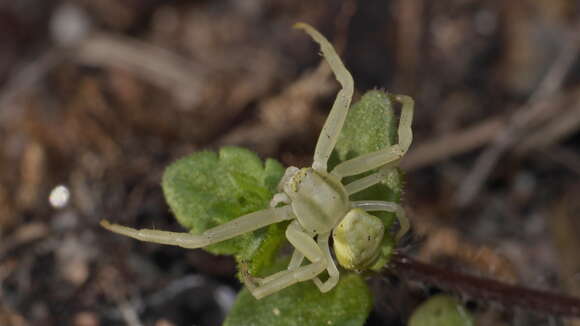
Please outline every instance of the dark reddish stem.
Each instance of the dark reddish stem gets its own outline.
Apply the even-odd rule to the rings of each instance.
[[[580,317],[580,298],[561,295],[549,292],[511,285],[497,281],[468,275],[417,261],[401,253],[395,253],[391,265],[399,277],[425,282],[444,289],[468,295],[474,298],[497,302],[507,307],[516,306],[541,313],[573,317]]]

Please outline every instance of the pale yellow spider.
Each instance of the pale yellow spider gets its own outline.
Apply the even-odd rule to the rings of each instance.
[[[332,232],[335,255],[344,268],[359,270],[371,265],[379,258],[384,229],[381,220],[365,211],[386,211],[395,213],[401,226],[395,238],[399,239],[409,230],[409,223],[401,206],[393,202],[375,201],[350,201],[348,196],[378,183],[398,164],[401,158],[407,151],[412,141],[412,129],[413,101],[409,96],[398,95],[393,98],[403,105],[398,130],[398,144],[342,162],[331,171],[327,172],[327,162],[333,150],[345,121],[353,93],[353,79],[330,43],[312,27],[304,23],[297,23],[294,28],[302,29],[320,45],[322,53],[342,87],[338,94],[316,145],[312,167],[304,168],[288,167],[278,187],[279,193],[274,196],[268,208],[242,216],[197,235],[148,229],[135,229],[103,221],[101,225],[111,231],[140,240],[189,248],[205,247],[269,225],[287,220],[292,220],[286,230],[286,237],[295,250],[287,269],[262,279],[255,279],[245,276],[244,282],[252,294],[259,299],[298,282],[313,280],[321,292],[328,292],[338,283],[339,273],[329,249],[329,239]],[[378,172],[344,185],[340,182],[343,177],[360,174],[378,168]],[[323,282],[317,277],[326,270],[328,274],[327,280]],[[310,262],[303,265],[304,257]]]

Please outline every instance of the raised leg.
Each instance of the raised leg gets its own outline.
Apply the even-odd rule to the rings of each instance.
[[[331,43],[318,32],[308,24],[298,23],[293,26],[303,30],[312,37],[314,41],[320,45],[322,53],[324,57],[333,71],[337,80],[341,84],[342,88],[338,93],[328,117],[322,129],[314,152],[313,169],[320,171],[327,172],[327,163],[333,149],[344,124],[351,101],[354,90],[354,82],[350,73],[345,67],[340,58],[335,51]]]
[[[396,203],[383,201],[352,201],[351,204],[353,207],[360,208],[366,211],[385,211],[395,213],[399,223],[400,228],[396,236],[397,241],[401,239],[408,231],[410,228],[410,223],[408,219],[402,206]]]
[[[260,281],[258,285],[246,281],[245,283],[249,291],[258,299],[262,298],[296,283],[313,279],[327,267],[327,261],[321,249],[314,240],[311,235],[303,231],[297,221],[293,221],[287,228],[286,235],[289,241],[300,254],[304,255],[311,263],[300,267],[298,262],[300,257],[296,255],[294,266],[295,268],[279,272]]]
[[[413,115],[414,102],[410,97],[402,95],[396,95],[394,99],[402,104],[402,110],[399,123],[398,132],[398,143],[379,151],[368,153],[338,164],[331,173],[340,178],[347,176],[354,175],[378,168],[386,165],[390,167],[396,165],[401,158],[405,155],[412,141],[412,131],[411,127]]]
[[[116,224],[112,224],[106,220],[102,220],[100,224],[105,228],[113,232],[121,234],[138,240],[169,245],[173,245],[191,249],[204,247],[211,244],[223,241],[254,230],[261,228],[265,226],[294,218],[291,207],[285,206],[278,208],[269,208],[244,215],[226,223],[205,231],[201,234],[197,235],[186,233],[174,232],[149,229],[136,229]]]
[[[322,250],[328,263],[328,265],[326,269],[330,277],[324,282],[320,281],[318,277],[314,278],[314,282],[321,292],[325,293],[329,291],[336,286],[339,280],[339,272],[335,264],[330,252],[329,245],[328,240],[329,242],[330,233],[318,236],[318,245]]]

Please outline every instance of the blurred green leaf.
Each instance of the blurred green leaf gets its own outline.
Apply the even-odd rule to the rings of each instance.
[[[342,274],[338,285],[327,293],[321,293],[317,287],[311,282],[303,282],[292,286],[260,300],[255,299],[246,288],[241,291],[223,326],[275,325],[280,326],[318,326],[322,325],[345,326],[358,326],[363,325],[372,307],[372,300],[369,289],[363,279],[357,274]]]
[[[198,152],[177,161],[168,167],[163,176],[162,185],[167,202],[180,224],[197,235],[208,229],[227,222],[238,217],[267,207],[284,172],[283,166],[275,160],[269,159],[264,164],[256,154],[246,149],[234,147],[223,147],[218,154],[211,152]],[[273,225],[205,248],[210,253],[235,255],[238,260],[246,262],[252,274],[259,275],[263,267],[272,263],[279,248],[285,239],[283,225]]]
[[[463,306],[458,299],[445,294],[440,294],[430,298],[415,309],[408,323],[409,326],[473,326],[474,322],[472,317],[468,311]]]

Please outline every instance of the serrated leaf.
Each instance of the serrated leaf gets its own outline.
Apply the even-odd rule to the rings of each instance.
[[[350,109],[334,151],[332,159],[333,166],[339,163],[367,153],[378,151],[396,143],[398,122],[394,113],[392,97],[387,92],[376,90],[366,92]],[[398,202],[402,191],[402,176],[398,173],[381,183],[351,196],[352,200],[381,200]],[[373,170],[363,174],[351,177],[345,178],[344,183],[349,183],[377,171]]]
[[[239,294],[233,307],[227,317],[224,326],[257,326],[266,325],[289,326],[318,326],[322,325],[345,326],[359,326],[364,323],[372,307],[372,300],[368,287],[362,278],[357,274],[343,274],[337,286],[327,293],[321,293],[317,287],[311,282],[304,282],[294,285],[274,294],[259,300],[255,299],[247,289],[242,290]]]
[[[238,217],[267,207],[284,172],[282,165],[275,160],[269,159],[264,164],[256,154],[246,149],[234,147],[224,147],[217,153],[207,151],[195,153],[177,161],[168,167],[165,171],[162,182],[165,198],[180,224],[197,235],[208,229],[225,223]],[[247,262],[252,274],[260,274],[260,269],[273,261],[277,250],[285,239],[284,234],[285,227],[278,225],[271,226],[203,248],[211,253],[236,255],[237,260]]]
[[[392,96],[383,91],[373,90],[364,94],[360,100],[351,107],[337,143],[332,159],[332,166],[352,158],[368,153],[380,150],[396,143],[398,122],[394,113]],[[382,182],[351,196],[351,200],[379,200],[399,203],[403,188],[403,176],[399,169],[394,169],[390,175]],[[376,270],[388,260],[394,244],[390,241],[389,237],[385,237],[385,241],[382,245],[383,251],[383,259],[372,269]],[[387,229],[394,223],[394,214],[385,212],[374,212],[373,214],[381,218]],[[347,184],[377,171],[373,170],[363,174],[345,178],[343,183]]]
[[[455,298],[445,294],[440,294],[430,298],[415,309],[409,321],[409,326],[473,326],[474,322],[472,316],[462,304]]]
[[[365,154],[383,149],[395,143],[396,139],[397,121],[394,113],[392,97],[383,91],[374,90],[366,93],[351,107],[333,154],[333,165],[356,157]],[[390,179],[354,195],[350,198],[357,200],[375,200],[398,201],[402,190],[402,176],[394,175]],[[363,174],[346,178],[344,183],[349,183],[377,171],[373,170]]]
[[[378,90],[373,90],[365,93],[360,100],[352,105],[348,112],[347,119],[341,133],[335,149],[339,157],[340,161],[351,159],[365,153],[373,152],[382,149],[395,143],[396,139],[396,134],[397,122],[394,116],[393,102],[390,95],[385,92]]]

